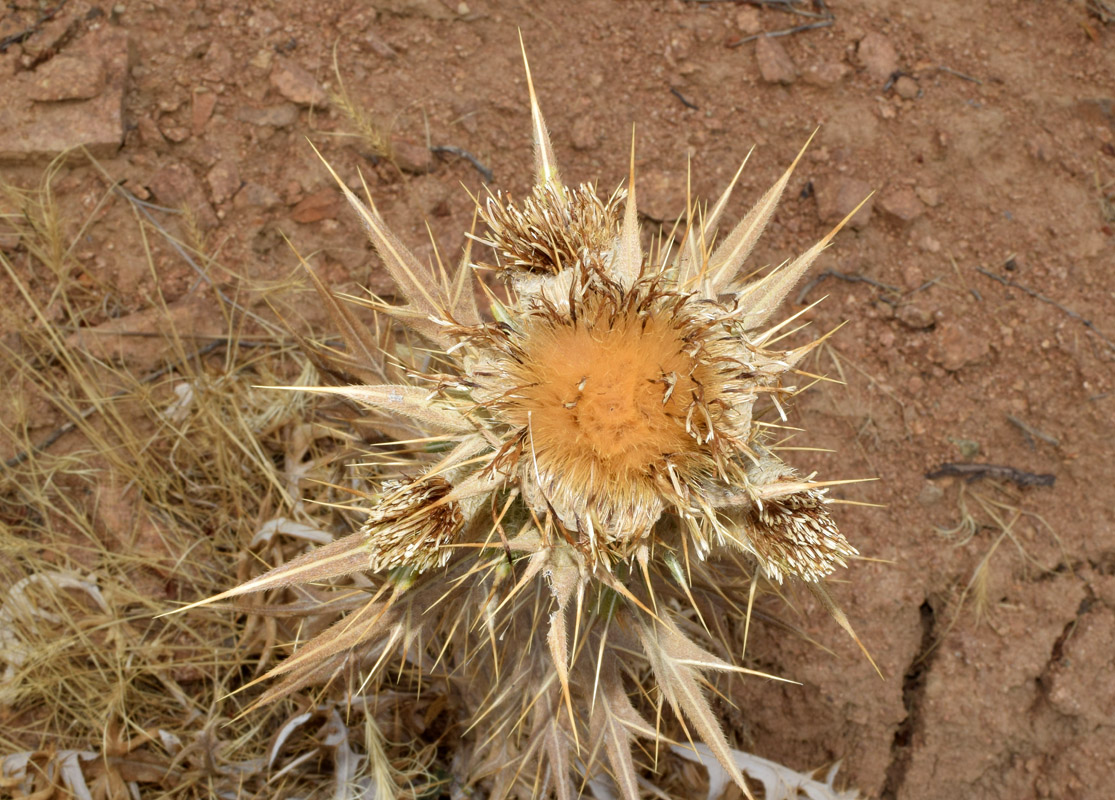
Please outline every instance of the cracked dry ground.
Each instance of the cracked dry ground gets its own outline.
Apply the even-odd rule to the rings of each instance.
[[[361,167],[388,223],[427,259],[426,218],[444,252],[457,253],[483,179],[466,160],[428,155],[422,142],[464,148],[493,171],[492,186],[523,195],[530,173],[528,106],[516,39],[521,28],[564,173],[611,189],[625,178],[631,125],[636,122],[638,184],[648,232],[684,211],[688,159],[695,196],[708,197],[725,184],[753,143],[756,147],[728,216],[739,216],[821,126],[753,263],[776,263],[809,245],[869,190],[877,193],[815,270],[838,272],[802,288],[797,303],[828,297],[810,316],[813,335],[848,321],[812,366],[846,385],[824,384],[798,400],[792,421],[808,430],[793,443],[834,450],[798,454],[825,478],[878,477],[878,482],[844,489],[838,496],[883,507],[840,506],[840,524],[864,555],[831,588],[887,677],[883,681],[807,594],[763,601],[761,611],[793,622],[814,641],[765,624],[749,644],[750,665],[800,682],[728,681],[721,710],[741,748],[803,770],[842,758],[841,780],[879,798],[1105,798],[1115,791],[1115,470],[1111,432],[1115,425],[1115,210],[1115,31],[1084,3],[829,1],[830,18],[804,17],[774,3],[432,0],[128,3],[112,6],[72,0],[41,24],[39,3],[9,4],[0,15],[0,78],[5,86],[0,146],[5,178],[31,186],[54,151],[82,142],[135,194],[163,206],[186,207],[215,250],[223,287],[261,286],[289,275],[293,264],[283,234],[339,289],[388,287],[364,238],[305,141],[308,136],[350,182]],[[79,252],[92,284],[106,287],[101,333],[150,332],[153,287],[128,208],[115,200],[97,211]],[[330,97],[333,44],[347,89],[392,126],[404,171],[368,160]],[[189,267],[168,250],[158,256],[158,282],[174,313],[204,333],[221,327]],[[80,219],[105,191],[102,175],[75,158],[60,173],[55,189]],[[1011,480],[924,476],[946,461],[996,464],[1057,478],[1053,486],[1019,486]],[[102,335],[94,339],[141,372],[164,356],[146,340]],[[818,20],[832,23],[774,39],[746,38]],[[44,410],[31,437],[42,437],[60,422]],[[5,308],[4,335],[16,322]]]

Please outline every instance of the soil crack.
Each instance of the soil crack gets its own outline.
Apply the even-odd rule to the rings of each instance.
[[[1086,595],[1081,601],[1073,618],[1066,623],[1052,646],[1050,656],[1039,678],[1039,684],[1046,687],[1051,672],[1056,665],[1061,662],[1064,656],[1064,648],[1068,640],[1075,631],[1081,619],[1098,601],[1090,585],[1085,583]]]
[[[906,712],[906,717],[896,730],[891,747],[891,760],[887,769],[885,783],[879,800],[896,800],[904,785],[912,757],[914,736],[923,726],[921,714],[928,674],[936,654],[936,612],[927,598],[919,607],[922,635],[918,650],[903,678],[903,702]]]

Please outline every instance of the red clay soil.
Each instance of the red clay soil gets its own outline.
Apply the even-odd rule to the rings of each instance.
[[[523,196],[532,176],[529,111],[518,39],[521,30],[563,173],[570,182],[597,181],[605,193],[625,180],[633,124],[640,201],[650,230],[684,212],[688,168],[695,197],[715,196],[755,146],[726,217],[737,219],[817,132],[752,263],[776,264],[811,245],[871,190],[872,197],[791,298],[792,308],[822,298],[805,337],[845,324],[811,366],[847,385],[823,384],[798,399],[791,421],[805,429],[792,444],[833,450],[793,454],[823,479],[878,477],[878,481],[841,487],[835,496],[882,507],[837,506],[841,528],[864,555],[830,587],[885,676],[884,680],[807,592],[764,601],[762,610],[791,620],[815,641],[760,625],[748,647],[749,664],[801,683],[735,680],[722,710],[741,748],[805,771],[841,759],[841,782],[887,800],[1105,798],[1115,791],[1115,319],[1115,30],[1103,2],[833,0],[795,5],[773,2],[404,0],[273,2],[127,2],[114,6],[71,0],[44,21],[39,2],[16,2],[0,13],[1,152],[5,178],[31,185],[58,147],[81,140],[134,195],[161,206],[187,206],[220,263],[215,278],[227,289],[285,279],[297,265],[282,234],[338,289],[390,288],[368,244],[306,139],[314,143],[349,183],[363,170],[383,216],[423,260],[431,256],[427,220],[443,253],[456,258],[484,183],[480,170],[453,152],[428,154],[425,144],[463,149],[492,172],[490,186]],[[79,248],[88,280],[106,292],[102,322],[116,330],[151,330],[154,286],[128,205],[115,200],[100,210]],[[170,251],[157,259],[158,286],[175,311],[201,331],[221,328],[190,266]],[[373,158],[334,102],[333,48],[347,91],[391,128],[404,170]],[[88,215],[104,192],[103,177],[86,160],[73,159],[55,183],[62,200]],[[996,470],[926,476],[948,463],[1006,466]],[[133,343],[119,355],[139,369],[159,356]],[[33,438],[57,423],[45,410]],[[759,34],[812,26],[777,38]]]

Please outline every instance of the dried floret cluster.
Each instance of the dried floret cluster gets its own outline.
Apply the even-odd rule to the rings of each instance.
[[[775,583],[795,577],[813,588],[847,628],[820,582],[856,554],[831,517],[826,485],[799,474],[779,459],[758,416],[781,419],[802,359],[820,340],[786,351],[775,346],[790,321],[769,322],[784,296],[828,244],[836,229],[798,258],[748,283],[741,270],[789,181],[792,166],[733,229],[714,244],[732,186],[708,209],[690,206],[682,244],[647,254],[642,247],[633,158],[629,185],[603,200],[592,185],[566,186],[560,176],[532,84],[530,90],[537,173],[533,193],[522,203],[494,194],[479,205],[486,233],[473,238],[495,250],[495,264],[473,263],[470,248],[456,272],[422,266],[377,214],[339,181],[406,303],[369,302],[402,333],[375,337],[325,291],[349,347],[333,356],[333,374],[356,376],[364,383],[318,387],[395,420],[389,428],[414,457],[380,486],[359,530],[225,593],[225,597],[367,573],[375,591],[361,597],[338,590],[343,616],[271,672],[284,678],[266,693],[265,700],[360,669],[367,681],[394,658],[427,662],[455,678],[465,711],[458,780],[485,785],[489,797],[575,796],[595,780],[610,780],[625,799],[640,797],[632,740],[663,736],[645,709],[668,706],[747,792],[727,739],[707,697],[704,672],[749,672],[734,663],[724,624],[706,619],[701,609],[741,612],[756,571]],[[489,291],[490,317],[479,313],[475,269],[496,269],[507,283],[504,300]]]

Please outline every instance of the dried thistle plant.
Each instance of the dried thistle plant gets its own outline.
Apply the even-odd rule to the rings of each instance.
[[[751,795],[705,688],[711,673],[750,673],[736,662],[739,628],[723,619],[730,610],[747,619],[757,585],[754,566],[772,583],[795,578],[813,590],[850,634],[850,626],[823,589],[822,580],[856,554],[831,517],[826,483],[798,474],[776,456],[761,412],[780,416],[796,388],[787,382],[817,342],[785,351],[775,346],[790,320],[769,323],[781,301],[844,223],[799,257],[750,284],[740,273],[789,181],[793,165],[720,243],[712,245],[732,187],[704,214],[691,206],[682,245],[649,255],[641,247],[632,155],[630,186],[602,200],[591,185],[567,186],[561,179],[528,71],[537,173],[532,195],[523,203],[491,195],[479,208],[497,264],[473,264],[470,247],[457,271],[424,268],[388,228],[369,198],[366,206],[338,179],[407,304],[364,301],[401,332],[369,331],[319,283],[318,288],[345,338],[348,351],[317,353],[332,376],[355,376],[364,383],[315,388],[344,397],[384,419],[382,429],[395,437],[395,477],[380,484],[359,530],[204,602],[333,582],[333,593],[315,590],[314,614],[332,603],[341,616],[268,674],[277,679],[260,703],[358,671],[375,686],[396,662],[446,674],[469,723],[454,751],[454,777],[465,786],[483,784],[490,797],[576,796],[603,775],[629,800],[640,797],[634,740],[667,741],[661,716],[667,704],[687,736],[702,740],[734,782]],[[480,316],[473,289],[473,268],[496,269],[509,285],[505,302],[489,292],[492,321]],[[359,574],[362,591],[337,580]]]

